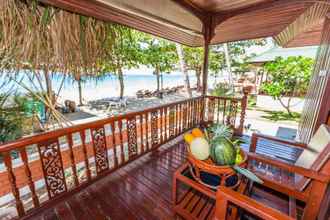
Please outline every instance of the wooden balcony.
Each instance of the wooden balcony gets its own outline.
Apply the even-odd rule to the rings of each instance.
[[[214,191],[205,193],[176,182],[177,189],[175,202],[183,211],[182,217],[192,216],[196,219],[212,219],[216,213],[224,216],[227,205],[231,202],[249,210],[264,204],[271,208],[261,207],[255,211],[264,217],[274,219],[296,219],[302,217],[308,220],[308,214],[302,210],[318,212],[313,206],[322,200],[312,196],[319,186],[325,192],[330,177],[321,173],[330,166],[328,162],[320,173],[300,168],[292,168],[289,164],[295,161],[306,146],[297,144],[297,148],[288,147],[292,142],[282,140],[276,143],[276,139],[261,135],[250,137],[242,135],[247,100],[246,95],[242,98],[206,97],[198,97],[145,110],[76,126],[56,130],[22,139],[0,146],[2,165],[0,175],[1,186],[0,191],[1,212],[0,219],[35,219],[39,220],[66,219],[181,219],[174,213],[173,198],[173,174],[183,171],[181,165],[186,163],[186,150],[182,140],[182,134],[196,126],[205,126],[213,122],[225,123],[233,127],[236,134],[246,141],[241,147],[246,151],[253,151],[249,155],[249,166],[266,181],[264,185],[255,185],[249,194],[253,201],[235,192],[221,189],[216,196]],[[290,179],[295,172],[316,180],[303,191],[298,191]],[[254,152],[287,162],[271,162],[271,159],[265,159],[252,153]],[[324,205],[320,212],[326,216],[330,216],[329,212]],[[274,185],[270,178],[279,183]],[[280,170],[272,165],[280,165]],[[296,199],[303,202],[296,203]]]
[[[178,145],[171,144],[172,141],[191,128],[213,122],[220,122],[233,126],[237,135],[242,133],[247,99],[245,94],[243,98],[205,97],[198,97],[141,111],[113,117],[89,123],[56,130],[41,134],[28,137],[0,146],[0,152],[3,163],[0,179],[1,183],[0,195],[3,207],[9,207],[8,212],[2,215],[0,219],[22,218],[42,216],[46,219],[54,219],[54,214],[65,219],[84,218],[93,215],[93,219],[107,219],[99,216],[110,216],[114,219],[122,219],[123,215],[134,216],[138,218],[151,219],[156,218],[167,219],[173,215],[170,203],[171,178],[174,170],[185,161],[184,149]],[[98,211],[88,207],[93,205],[99,207]]]

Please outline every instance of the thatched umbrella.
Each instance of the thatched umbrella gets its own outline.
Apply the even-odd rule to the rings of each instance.
[[[52,117],[57,121],[65,121],[64,117],[59,114],[55,109],[50,78],[50,73],[55,73],[72,74],[76,79],[80,79],[82,75],[97,75],[102,68],[102,63],[109,62],[111,51],[111,45],[113,40],[109,34],[113,27],[111,24],[88,17],[86,17],[48,6],[46,6],[34,0],[0,0],[0,71],[17,72],[23,69],[29,69],[40,82],[42,77],[46,83],[45,95],[41,96],[34,93],[34,96],[45,104],[50,111]],[[32,93],[32,89],[25,85],[20,85]],[[40,83],[40,87],[43,91],[44,87]]]

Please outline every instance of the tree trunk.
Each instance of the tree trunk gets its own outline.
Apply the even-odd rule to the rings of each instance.
[[[201,91],[202,86],[201,85],[201,74],[202,72],[200,67],[198,68],[196,68],[195,73],[196,73],[197,83],[197,91]]]
[[[292,116],[292,111],[291,113],[290,106],[291,98],[288,99],[288,102],[286,106],[283,101],[282,102],[281,98],[278,98],[278,99],[280,103],[286,110],[289,115]]]
[[[54,99],[55,97],[53,95],[51,79],[48,70],[47,66],[44,70],[44,75],[45,79],[46,89],[47,95],[51,103],[48,104],[50,105],[54,104],[55,100]],[[45,119],[47,123],[49,119],[52,114],[52,108],[49,108],[46,103],[45,108]],[[47,99],[44,101],[46,101]]]
[[[228,75],[229,86],[233,87],[231,86],[233,86],[233,81],[231,67],[231,60],[229,52],[228,45],[229,44],[225,43],[222,45],[224,46],[225,58],[226,63],[227,67]]]
[[[120,99],[123,99],[124,93],[124,79],[122,69],[120,66],[118,69],[118,78],[120,86]]]
[[[188,97],[192,97],[192,94],[190,86],[190,82],[188,73],[186,64],[184,60],[184,56],[182,46],[180,44],[176,43],[177,54],[178,54],[180,65],[181,70],[185,77],[185,86],[187,93]]]
[[[82,90],[81,79],[78,79],[77,82],[78,82],[78,86],[79,98],[79,106],[83,106],[83,103],[82,98],[83,100],[82,95]]]
[[[53,103],[54,100],[52,86],[51,80],[50,77],[48,70],[48,69],[45,68],[44,70],[44,74],[46,86],[47,94],[49,98]]]
[[[161,87],[160,85],[161,91],[163,91],[164,85],[163,77],[163,73],[160,74],[161,82]]]
[[[160,72],[158,67],[156,67],[155,72],[154,72],[156,76],[157,84],[157,92],[161,91],[160,90]]]

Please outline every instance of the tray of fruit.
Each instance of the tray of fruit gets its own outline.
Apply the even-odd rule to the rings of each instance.
[[[224,180],[235,175],[240,177],[242,175],[255,182],[262,183],[262,181],[254,174],[250,171],[246,169],[247,163],[247,156],[240,146],[241,141],[233,139],[233,132],[231,128],[222,124],[216,124],[205,130],[197,128],[192,129],[191,133],[187,133],[184,135],[184,139],[187,144],[188,161],[191,165],[193,177],[200,181],[200,173],[203,172],[218,176]]]

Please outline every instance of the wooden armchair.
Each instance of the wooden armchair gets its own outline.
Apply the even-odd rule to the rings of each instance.
[[[288,211],[287,215],[252,199],[245,195],[225,189],[219,190],[217,198],[217,210],[216,215],[218,219],[226,219],[227,213],[223,214],[229,202],[247,210],[257,216],[266,219],[297,219],[298,213],[298,201],[303,206],[301,218],[302,220],[324,219],[327,211],[327,205],[321,210],[321,205],[326,203],[326,193],[330,179],[330,128],[322,124],[308,145],[292,142],[258,134],[253,135],[248,155],[249,159],[249,169],[259,176],[264,182],[263,187],[288,196]],[[270,141],[277,142],[292,147],[302,148],[303,151],[294,164],[275,159],[264,155],[256,154],[257,143],[259,139],[266,139]]]

